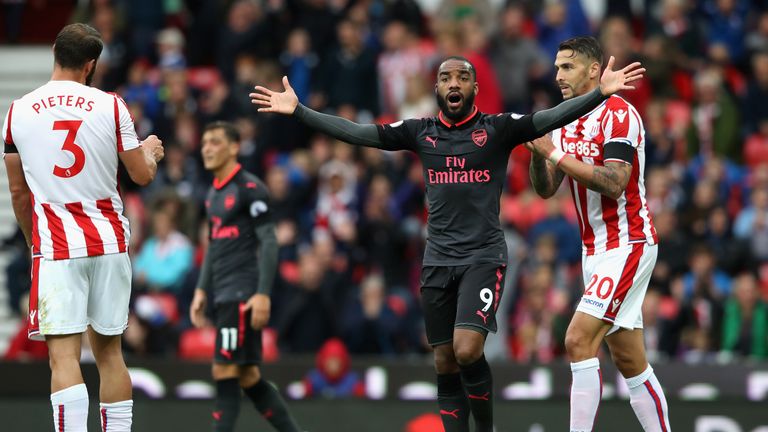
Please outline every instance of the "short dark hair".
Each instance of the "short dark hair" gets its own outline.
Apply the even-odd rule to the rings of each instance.
[[[589,36],[580,36],[565,40],[559,44],[558,51],[567,50],[572,50],[576,54],[580,54],[586,57],[587,59],[595,61],[599,63],[601,67],[604,65],[604,56],[602,48],[600,44],[596,38]]]
[[[95,29],[89,25],[81,23],[75,23],[65,26],[58,34],[54,43],[54,57],[56,64],[65,69],[81,69],[87,62],[98,59],[103,49],[103,44],[100,33]]]
[[[241,139],[240,133],[233,123],[228,122],[224,121],[215,121],[208,124],[204,127],[203,133],[213,130],[220,129],[224,131],[225,135],[230,142],[240,143]]]
[[[472,76],[473,80],[476,80],[476,71],[475,67],[472,62],[471,62],[466,58],[462,56],[457,55],[453,55],[446,58],[445,58],[441,64],[446,62],[450,60],[456,60],[464,62],[468,64],[469,66],[469,70]]]

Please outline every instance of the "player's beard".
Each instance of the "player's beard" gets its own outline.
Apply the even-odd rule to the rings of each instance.
[[[467,117],[471,111],[474,105],[475,93],[471,92],[463,98],[463,103],[461,107],[458,111],[452,112],[449,111],[447,101],[447,96],[440,96],[436,91],[436,99],[439,107],[444,116],[453,121],[460,121]]]
[[[95,62],[93,67],[87,76],[86,75],[85,84],[87,86],[91,86],[95,74],[96,68],[96,64]]]

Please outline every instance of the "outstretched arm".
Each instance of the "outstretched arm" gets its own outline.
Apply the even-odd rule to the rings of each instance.
[[[589,93],[567,100],[552,108],[533,113],[532,119],[537,137],[548,132],[566,125],[586,114],[598,106],[606,97],[623,90],[631,90],[635,88],[627,84],[643,77],[644,68],[640,68],[640,62],[635,62],[617,71],[612,70],[615,59],[611,56],[601,78],[599,87]]]
[[[282,92],[276,92],[262,86],[255,86],[255,92],[249,94],[252,103],[259,106],[258,112],[277,113],[288,115],[294,115],[307,125],[328,135],[351,144],[364,146],[381,148],[382,144],[378,131],[378,126],[371,124],[361,125],[340,117],[317,112],[299,103],[298,99],[287,78],[283,76],[283,84],[286,89]]]
[[[541,197],[545,199],[552,197],[555,194],[563,180],[565,173],[557,168],[557,166],[538,154],[535,150],[537,142],[543,141],[551,144],[551,138],[546,135],[524,145],[532,152],[532,158],[529,167],[529,176],[535,192]]]

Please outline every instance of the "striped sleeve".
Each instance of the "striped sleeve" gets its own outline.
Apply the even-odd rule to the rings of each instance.
[[[603,116],[602,125],[604,133],[604,143],[616,142],[626,144],[634,148],[638,148],[641,125],[639,117],[635,109],[623,99],[618,97],[611,97],[607,104],[605,115]]]
[[[12,137],[11,125],[13,110],[13,103],[12,103],[4,120],[4,123],[2,129],[2,136],[4,143],[4,147],[3,154],[14,153],[18,153],[18,151]]]
[[[120,96],[113,94],[114,100],[114,110],[115,130],[118,152],[128,151],[138,147],[140,145],[135,130],[134,122],[125,102]]]

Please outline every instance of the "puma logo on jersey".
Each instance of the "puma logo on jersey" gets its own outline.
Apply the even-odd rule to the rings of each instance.
[[[619,111],[614,112],[614,114],[617,120],[621,123],[623,123],[625,120],[628,112],[622,109],[617,110]]]
[[[432,144],[433,148],[436,148],[437,137],[430,137],[428,136],[424,138],[431,144]]]
[[[612,303],[611,304],[611,312],[614,313],[615,313],[617,308],[618,308],[622,301],[619,299],[614,299]]]

